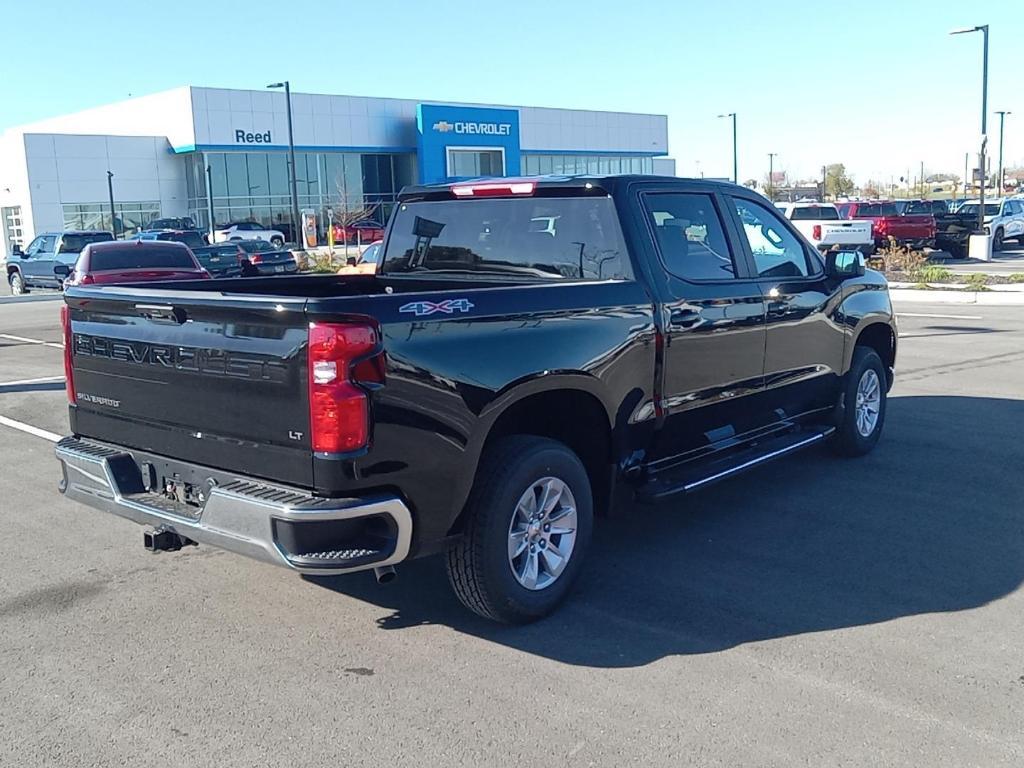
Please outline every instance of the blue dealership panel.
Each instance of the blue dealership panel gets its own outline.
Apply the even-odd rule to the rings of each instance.
[[[421,104],[417,108],[417,146],[419,158],[419,176],[421,184],[450,181],[448,173],[448,148],[470,148],[491,149],[500,148],[504,150],[505,176],[516,176],[520,174],[519,110]]]

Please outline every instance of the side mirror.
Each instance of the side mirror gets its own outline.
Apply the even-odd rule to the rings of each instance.
[[[864,275],[865,271],[865,264],[863,254],[859,251],[827,251],[826,256],[826,272],[830,276],[841,280]]]
[[[351,266],[353,267],[357,265],[357,261],[356,257],[352,256],[349,256],[346,260],[346,262],[347,266]]]
[[[23,256],[24,252],[20,243],[14,243],[11,250],[11,254],[15,256]]]
[[[72,270],[70,266],[65,264],[58,264],[54,267],[53,271],[56,276],[60,278],[66,278],[70,275]]]

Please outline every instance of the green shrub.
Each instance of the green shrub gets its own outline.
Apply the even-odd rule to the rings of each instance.
[[[1024,283],[1024,273],[1015,273],[1008,276],[1008,281],[1011,283]]]
[[[950,282],[953,277],[953,272],[945,267],[934,265],[923,265],[910,274],[915,281],[926,283],[933,283]]]
[[[308,259],[308,265],[309,271],[316,273],[333,273],[337,271],[338,266],[334,261],[331,255],[327,253],[311,254]]]
[[[987,286],[988,276],[980,273],[976,273],[968,275],[965,281],[968,290],[975,291],[986,291],[990,290]]]

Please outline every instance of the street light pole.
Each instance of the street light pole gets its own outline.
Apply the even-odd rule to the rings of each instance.
[[[206,155],[204,152],[204,158],[207,162],[205,167],[207,194],[207,201],[209,224],[209,231],[208,240],[211,245],[215,243],[215,232],[214,209],[212,175],[212,167],[209,163]]]
[[[968,185],[969,163],[969,151],[965,155],[965,170],[963,182],[964,202],[968,199]]]
[[[773,163],[774,158],[778,153],[768,153],[769,159],[769,200],[774,203],[774,186]]]
[[[1005,188],[1003,153],[1004,121],[1005,116],[1013,113],[1009,111],[996,111],[1000,118],[999,127],[999,143],[998,166],[997,176],[999,185],[998,194],[1002,195]]]
[[[737,114],[735,112],[717,115],[720,118],[731,118],[732,122],[733,156],[733,182],[738,184],[738,156],[737,133]]]
[[[982,84],[981,145],[979,155],[980,177],[980,188],[978,216],[978,234],[984,233],[985,189],[986,162],[987,126],[987,98],[988,76],[989,27],[987,24],[973,27],[954,30],[949,33],[953,35],[971,33],[979,31],[983,33],[983,61]]]
[[[301,247],[305,246],[299,238],[299,228],[300,223],[297,190],[297,172],[293,132],[293,123],[289,81],[285,81],[271,84],[266,87],[271,89],[284,88],[286,103],[289,153],[291,172],[290,180],[292,231],[291,235],[294,242]]]
[[[112,179],[114,175],[112,171],[107,170],[108,191],[111,220],[111,227],[114,238],[117,239],[117,226],[112,185]]]

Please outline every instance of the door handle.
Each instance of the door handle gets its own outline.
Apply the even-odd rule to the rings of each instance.
[[[701,312],[691,309],[679,309],[677,308],[670,311],[670,326],[674,328],[689,328],[698,325],[702,320]]]

